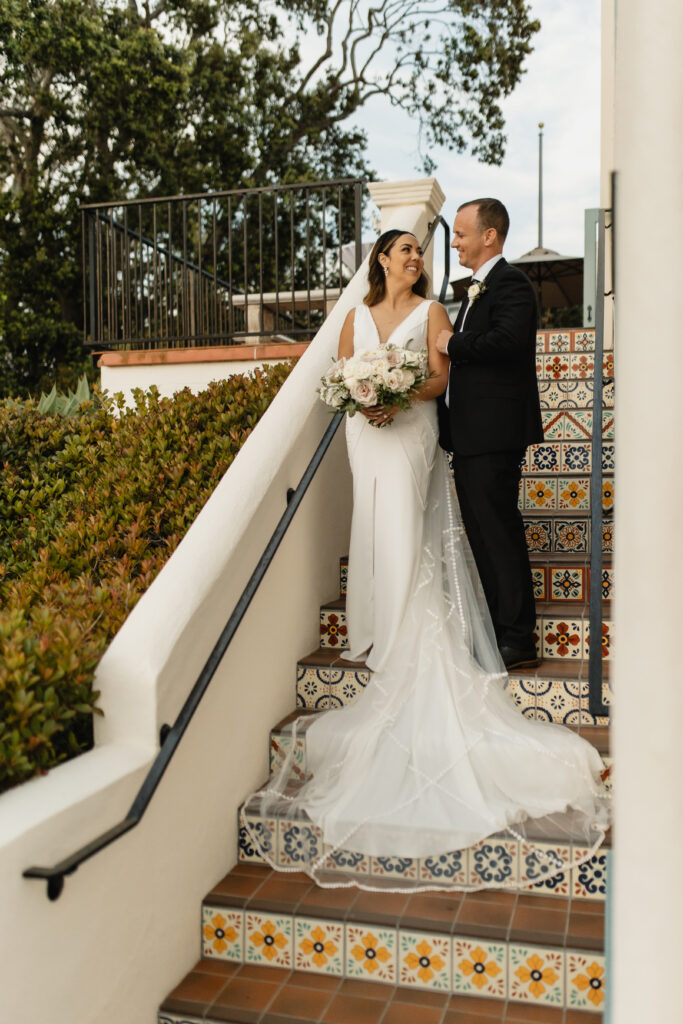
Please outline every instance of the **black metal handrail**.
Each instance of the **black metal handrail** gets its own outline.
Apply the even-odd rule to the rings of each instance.
[[[614,210],[599,210],[597,248],[597,288],[596,299],[592,442],[592,461],[590,485],[591,519],[590,593],[589,604],[589,626],[591,641],[589,649],[588,677],[589,691],[589,712],[596,717],[609,716],[609,709],[603,698],[602,607],[602,526],[603,518],[602,497],[603,433],[602,422],[603,400],[603,385],[612,381],[603,377],[605,301],[605,272],[606,230],[613,225],[607,225],[607,218]]]
[[[23,872],[23,877],[41,879],[47,881],[47,894],[50,900],[56,900],[62,892],[65,876],[71,874],[84,862],[135,827],[141,820],[182,738],[268,569],[279,546],[343,418],[343,413],[335,413],[296,488],[287,492],[287,506],[253,572],[173,725],[163,725],[160,734],[160,749],[145,778],[126,816],[117,824],[51,867],[32,866]]]

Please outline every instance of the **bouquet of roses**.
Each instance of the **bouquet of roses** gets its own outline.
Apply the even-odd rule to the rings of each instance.
[[[346,412],[351,416],[361,408],[375,406],[407,408],[412,404],[416,390],[430,376],[426,348],[416,352],[388,344],[375,349],[356,353],[352,357],[339,359],[322,378],[318,392],[322,401],[336,411]]]

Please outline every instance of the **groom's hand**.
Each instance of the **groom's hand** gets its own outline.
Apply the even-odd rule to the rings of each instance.
[[[436,346],[439,352],[445,355],[448,355],[448,345],[453,335],[452,331],[444,329],[439,332],[436,338]]]

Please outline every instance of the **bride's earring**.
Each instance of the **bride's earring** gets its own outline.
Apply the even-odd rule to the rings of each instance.
[[[382,268],[386,278],[387,275],[388,277],[388,267],[385,265],[384,264]]]

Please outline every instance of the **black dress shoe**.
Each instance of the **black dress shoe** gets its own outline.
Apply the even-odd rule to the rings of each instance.
[[[500,647],[500,653],[506,668],[509,670],[517,668],[536,667],[541,663],[535,647],[522,650],[505,645]]]

